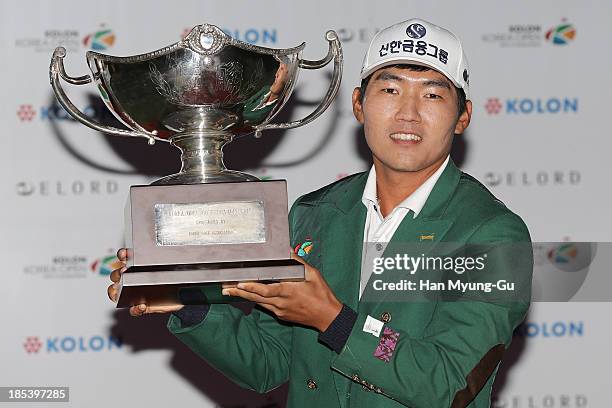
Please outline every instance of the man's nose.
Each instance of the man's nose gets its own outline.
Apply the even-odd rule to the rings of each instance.
[[[401,99],[395,116],[396,120],[401,121],[418,122],[421,120],[419,108],[419,103],[418,98],[414,95],[404,95]]]

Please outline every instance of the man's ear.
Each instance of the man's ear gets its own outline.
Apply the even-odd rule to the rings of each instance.
[[[454,134],[462,134],[466,130],[470,123],[472,112],[472,102],[468,100],[466,103],[466,108],[464,112],[460,116],[456,124]]]
[[[356,87],[353,92],[352,95],[352,103],[353,113],[357,121],[362,124],[364,123],[364,118],[362,104],[360,100],[361,92],[360,88]]]

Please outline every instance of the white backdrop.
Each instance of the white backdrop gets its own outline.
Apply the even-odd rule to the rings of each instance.
[[[130,184],[145,184],[178,168],[178,156],[169,145],[148,146],[145,140],[125,140],[101,135],[70,120],[56,107],[48,81],[48,64],[55,45],[67,47],[66,69],[71,76],[87,74],[84,53],[92,47],[112,55],[130,55],[151,51],[179,40],[186,29],[204,22],[218,25],[239,39],[274,48],[287,48],[306,41],[305,58],[318,60],[326,53],[325,30],[336,29],[344,42],[345,74],[339,96],[325,116],[309,126],[281,133],[269,132],[259,141],[250,137],[235,142],[226,151],[228,165],[264,177],[288,179],[290,199],[351,173],[367,169],[369,160],[359,127],[351,115],[350,98],[369,39],[378,29],[417,15],[450,29],[462,37],[470,63],[474,114],[468,133],[456,141],[453,157],[463,169],[488,185],[496,195],[525,220],[535,241],[612,241],[612,220],[607,211],[610,203],[608,117],[612,63],[608,26],[612,3],[604,1],[425,2],[407,1],[311,1],[247,0],[159,2],[149,1],[4,0],[0,5],[1,52],[0,109],[2,128],[0,164],[5,181],[0,185],[0,244],[4,252],[3,283],[0,287],[3,333],[0,339],[0,386],[70,386],[73,407],[137,406],[164,407],[173,404],[185,407],[282,407],[284,388],[264,397],[233,386],[173,338],[165,329],[165,316],[135,320],[114,309],[105,294],[115,249],[122,245],[123,207]],[[532,308],[525,327],[519,332],[497,380],[497,407],[510,408],[609,407],[611,330],[609,303],[537,303]],[[329,70],[301,73],[292,108],[279,116],[294,120],[307,114],[326,90]],[[94,86],[67,89],[78,106],[102,120],[108,120],[96,99]]]

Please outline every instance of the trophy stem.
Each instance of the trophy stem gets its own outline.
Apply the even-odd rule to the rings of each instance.
[[[172,137],[171,144],[181,150],[181,156],[182,166],[180,172],[155,181],[152,185],[183,184],[192,184],[243,181],[257,181],[258,178],[242,172],[228,170],[223,161],[223,147],[233,139],[233,134],[225,131],[199,131],[181,132]]]
[[[171,139],[171,144],[175,146],[181,150],[181,156],[182,164],[181,173],[187,173],[199,172],[206,173],[219,173],[227,170],[223,161],[223,147],[232,140],[233,136],[230,133],[220,132],[211,134],[180,134]]]

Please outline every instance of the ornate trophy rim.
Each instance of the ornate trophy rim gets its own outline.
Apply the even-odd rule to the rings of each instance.
[[[256,52],[268,55],[279,56],[289,55],[298,53],[306,47],[305,41],[296,47],[280,49],[264,47],[252,44],[235,39],[224,32],[218,27],[211,24],[205,23],[192,28],[188,35],[180,41],[157,50],[132,56],[116,56],[90,51],[85,54],[88,61],[95,60],[102,60],[106,62],[123,63],[138,63],[155,59],[173,52],[179,49],[188,49],[194,52],[204,55],[214,55],[222,50],[225,46],[233,46],[248,51]],[[212,43],[203,43],[201,39],[204,34],[212,38]]]
[[[306,42],[296,47],[283,49],[267,48],[237,40],[210,23],[194,26],[185,38],[173,44],[148,53],[124,57],[115,56],[89,51],[85,56],[92,74],[73,78],[66,73],[63,62],[67,51],[62,47],[55,48],[49,70],[50,83],[61,106],[78,121],[95,130],[118,136],[146,137],[151,145],[157,140],[169,142],[182,151],[182,167],[179,173],[161,179],[155,184],[173,184],[179,182],[186,184],[254,179],[254,177],[225,169],[222,158],[222,148],[234,138],[255,131],[255,137],[260,137],[262,131],[270,129],[290,129],[310,123],[325,111],[338,92],[342,75],[342,49],[337,33],[330,30],[325,35],[329,48],[326,56],[319,60],[307,60],[300,58]],[[296,81],[299,69],[316,70],[333,61],[334,71],[325,96],[313,111],[301,119],[285,123],[269,123],[287,101]],[[233,105],[215,110],[206,110],[210,106],[205,97],[218,91],[220,98],[230,96],[244,81],[232,71],[236,59],[251,58],[263,65],[262,56],[277,70],[274,77],[268,72],[266,82],[258,89],[247,88],[237,101],[236,112]],[[61,79],[76,86],[96,82],[102,99],[110,111],[130,130],[126,130],[98,123],[77,109],[61,87]],[[198,85],[193,87],[194,98],[205,93],[201,103],[191,104],[188,99],[176,105],[157,81],[145,79],[159,72],[158,65],[174,80],[178,76],[178,92],[186,89],[205,78],[197,73],[203,70],[215,83],[203,93]],[[129,86],[144,88],[143,95],[134,100],[128,99],[129,109],[123,107],[125,92],[118,97],[108,83],[116,77],[122,79]],[[268,82],[278,80],[282,78],[281,91],[271,103],[266,99],[271,88]],[[182,72],[184,59],[188,59],[187,76]],[[152,112],[144,109],[153,102],[157,103]],[[250,69],[249,74],[259,73],[257,64]],[[285,64],[287,72],[278,74],[281,64]],[[242,117],[244,112],[254,112],[253,117]],[[161,136],[164,126],[172,132]],[[158,98],[150,101],[146,95],[154,95]],[[134,108],[140,116],[132,118]],[[191,61],[196,75],[191,75]]]

